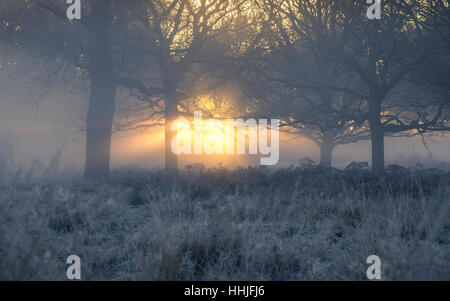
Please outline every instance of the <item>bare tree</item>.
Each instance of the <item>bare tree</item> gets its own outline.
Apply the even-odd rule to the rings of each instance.
[[[365,102],[366,119],[369,123],[372,146],[372,169],[377,172],[384,170],[384,138],[386,134],[391,135],[415,130],[416,132],[439,131],[445,130],[443,115],[448,102],[434,96],[419,100],[415,97],[410,97],[414,92],[408,88],[408,78],[423,65],[430,56],[436,55],[441,47],[429,39],[430,33],[422,23],[424,13],[428,13],[428,21],[440,13],[439,9],[422,1],[392,1],[385,4],[381,20],[369,20],[366,16],[367,6],[364,2],[346,1],[278,1],[276,7],[289,21],[289,29],[293,29],[297,33],[303,33],[305,43],[324,60],[329,69],[330,64],[336,64],[346,69],[346,73],[351,74],[359,83],[354,83],[350,86],[343,86],[341,81],[328,80],[315,88],[345,92]],[[320,21],[324,16],[330,18],[331,23],[317,22],[317,15]],[[290,32],[285,31],[284,36],[291,38]],[[279,23],[276,28],[283,28]],[[317,33],[311,36],[310,32]]]
[[[89,178],[105,178],[109,175],[112,126],[116,107],[116,91],[118,86],[130,87],[133,83],[133,79],[123,75],[124,66],[130,63],[130,56],[134,62],[138,57],[134,52],[131,56],[133,44],[131,29],[132,20],[129,16],[126,6],[119,1],[107,0],[84,1],[82,20],[69,21],[66,16],[66,4],[50,0],[40,0],[31,3],[27,1],[16,1],[6,6],[3,24],[7,29],[3,39],[24,55],[33,59],[32,67],[39,68],[39,73],[34,82],[32,89],[32,97],[39,101],[53,88],[56,82],[61,81],[69,84],[73,89],[86,86],[82,84],[87,80],[90,84],[89,106],[86,121],[86,156],[84,177]],[[147,95],[160,93],[157,89],[146,88]]]
[[[281,125],[290,128],[314,141],[320,148],[321,164],[331,165],[333,149],[338,145],[356,142],[362,139],[368,139],[368,128],[365,122],[366,114],[364,100],[361,95],[348,88],[355,84],[352,80],[353,74],[324,53],[323,43],[344,43],[345,36],[337,29],[337,11],[334,2],[296,1],[269,1],[261,0],[258,7],[264,11],[270,21],[270,30],[265,38],[266,44],[270,51],[253,59],[251,76],[247,77],[247,84],[254,87],[252,93],[261,103],[258,108],[273,117],[281,119]],[[340,89],[330,89],[337,85]]]
[[[425,10],[435,16],[439,12],[433,7],[421,1],[400,1],[384,2],[383,17],[379,20],[369,20],[364,17],[365,7],[358,8],[352,0],[342,6],[342,16],[339,21],[343,31],[348,33],[349,38],[347,47],[331,49],[329,53],[356,72],[361,81],[366,87],[372,146],[372,166],[374,171],[378,172],[384,170],[384,137],[386,133],[391,134],[415,130],[423,132],[446,129],[442,125],[442,113],[447,103],[438,99],[431,97],[414,101],[405,101],[405,97],[410,97],[411,93],[400,98],[396,97],[397,93],[405,88],[408,77],[421,66],[425,63],[427,58],[438,53],[440,46],[434,43],[430,43],[429,33],[418,21]]]
[[[204,69],[203,65],[208,61],[214,60],[208,50],[207,44],[230,28],[235,17],[247,1],[243,0],[235,1],[225,0],[201,1],[189,0],[156,1],[143,0],[129,2],[130,10],[134,9],[134,13],[143,34],[142,38],[146,47],[142,50],[150,61],[154,62],[158,70],[152,79],[129,82],[129,86],[142,95],[140,99],[147,100],[152,106],[153,112],[164,117],[152,116],[159,120],[164,120],[165,130],[165,167],[167,171],[172,173],[177,171],[177,156],[171,151],[171,142],[175,134],[171,129],[171,122],[186,112],[185,102],[196,98],[198,93],[198,87],[202,87],[196,83]],[[153,97],[149,97],[146,88],[149,83],[160,88],[164,106],[162,111],[158,101]]]

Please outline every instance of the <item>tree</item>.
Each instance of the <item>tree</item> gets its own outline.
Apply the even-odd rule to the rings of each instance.
[[[372,147],[372,167],[375,172],[381,172],[384,168],[384,135],[414,130],[423,132],[446,129],[442,126],[442,113],[448,104],[443,101],[432,98],[423,99],[412,101],[405,100],[405,97],[411,97],[411,92],[401,98],[396,96],[407,84],[408,77],[421,66],[425,63],[427,58],[436,54],[440,47],[434,43],[430,43],[429,33],[418,20],[422,18],[425,10],[433,16],[439,15],[439,11],[422,1],[397,1],[385,2],[383,6],[383,17],[379,20],[369,20],[364,16],[366,7],[353,1],[344,1],[341,10],[341,16],[338,20],[341,28],[348,37],[348,44],[333,48],[328,45],[329,55],[355,72],[366,89],[366,97],[368,104],[368,120],[370,128]]]
[[[318,89],[340,91],[355,97],[361,105],[360,116],[369,122],[372,148],[372,169],[377,172],[384,170],[384,135],[396,135],[400,133],[420,133],[446,130],[444,114],[449,103],[434,95],[421,100],[414,96],[410,83],[411,76],[431,57],[437,54],[441,46],[430,38],[430,33],[420,20],[432,20],[442,14],[442,9],[422,1],[392,1],[384,4],[383,15],[380,20],[369,20],[366,16],[367,4],[356,1],[296,1],[287,0],[276,2],[276,11],[280,12],[288,19],[289,29],[304,36],[303,41],[325,64],[328,68],[334,64],[352,79],[351,86],[343,85],[342,81],[335,81],[325,76],[325,82],[314,87]],[[288,42],[292,36],[289,31],[283,29],[283,23],[278,22],[277,27]],[[361,118],[358,124],[363,124]],[[330,21],[320,22],[324,19]]]
[[[91,88],[87,118],[86,123],[86,154],[85,177],[107,177],[109,172],[112,125],[115,109],[115,93],[117,86],[114,67],[111,61],[111,25],[112,19],[111,2],[106,0],[97,0],[92,2],[91,24],[88,29],[91,33],[91,38],[89,50],[89,68],[91,83]]]
[[[259,6],[265,13],[271,21],[271,29],[267,39],[267,46],[269,50],[264,55],[254,59],[253,74],[248,84],[254,86],[254,96],[261,101],[260,109],[272,117],[279,117],[282,126],[296,129],[296,131],[314,141],[320,148],[320,164],[331,165],[333,149],[338,145],[356,142],[368,138],[368,130],[365,120],[364,101],[358,93],[352,91],[349,87],[355,84],[352,80],[353,74],[346,72],[345,68],[326,55],[323,48],[324,43],[345,43],[345,37],[336,28],[337,11],[335,2],[296,1],[259,1]],[[340,89],[330,89],[337,85]]]
[[[90,85],[89,105],[86,121],[86,145],[85,178],[105,178],[109,175],[111,138],[116,99],[116,90],[118,86],[132,88],[134,84],[133,79],[122,74],[125,66],[130,64],[130,56],[133,61],[140,58],[136,54],[125,56],[133,51],[133,40],[130,40],[130,25],[133,21],[130,17],[125,5],[117,1],[111,0],[95,0],[84,1],[82,20],[69,21],[66,16],[66,4],[48,0],[42,0],[31,3],[27,1],[16,1],[12,4],[8,4],[5,9],[3,23],[6,27],[3,40],[5,40],[24,56],[32,58],[34,65],[40,68],[32,90],[33,97],[40,101],[59,80],[67,83],[74,88],[80,82],[89,81]],[[153,90],[146,88],[147,95],[160,93],[157,89]],[[40,88],[36,96],[36,87]]]
[[[177,156],[172,152],[171,142],[175,134],[171,129],[171,124],[183,113],[183,103],[196,97],[197,92],[195,82],[205,69],[201,66],[214,59],[206,46],[216,37],[228,30],[238,12],[247,1],[214,0],[210,1],[181,0],[163,1],[139,0],[130,3],[130,10],[134,8],[134,13],[139,23],[145,47],[142,50],[148,59],[154,63],[158,70],[152,79],[147,82],[143,81],[134,81],[134,88],[141,94],[141,98],[148,101],[156,112],[163,115],[165,130],[165,170],[172,173],[177,172]],[[148,82],[160,88],[164,104],[163,110],[155,103],[155,99],[149,96],[145,88]]]

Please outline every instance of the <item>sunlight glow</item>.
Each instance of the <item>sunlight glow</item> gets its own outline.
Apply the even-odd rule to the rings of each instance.
[[[232,125],[223,124],[221,121],[210,119],[212,120],[206,120],[196,121],[199,123],[194,125],[194,120],[189,124],[183,123],[179,121],[174,121],[178,123],[174,126],[178,128],[177,134],[180,139],[178,141],[191,141],[191,147],[194,147],[196,154],[203,154],[210,155],[217,154],[234,153],[235,135],[234,137],[235,129]],[[204,145],[204,149],[195,149],[195,139],[200,139],[200,145]],[[227,146],[233,146],[233,151],[231,152],[226,151]],[[197,129],[194,131],[191,129],[193,128]]]

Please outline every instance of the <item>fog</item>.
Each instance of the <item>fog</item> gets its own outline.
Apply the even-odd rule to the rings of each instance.
[[[87,93],[73,94],[63,84],[59,84],[38,103],[29,98],[33,76],[20,73],[20,64],[8,69],[3,68],[3,75],[0,81],[0,131],[2,138],[8,129],[14,131],[12,140],[14,167],[27,169],[36,158],[46,165],[58,149],[65,145],[59,168],[80,171],[84,168],[85,146],[85,134],[82,128],[87,108]],[[154,128],[144,133],[140,132],[116,132],[113,136],[111,155],[111,168],[134,168],[157,169],[164,167],[164,133],[162,128]],[[441,135],[426,140],[432,155],[432,160],[420,137],[408,138],[386,138],[386,164],[396,163],[413,165],[420,162],[430,166],[439,165],[439,161],[450,162],[450,137]],[[286,167],[297,164],[299,160],[307,157],[319,161],[319,148],[310,140],[301,136],[282,134],[280,138],[280,160],[276,167]],[[240,155],[188,156],[184,155],[180,157],[180,166],[199,162],[211,167],[221,165],[232,168],[239,166],[257,165],[259,161],[258,156]],[[337,146],[333,154],[333,166],[341,168],[354,161],[365,161],[370,163],[370,140],[351,144]]]
[[[60,0],[0,0],[0,280],[59,280],[244,281],[401,280],[450,280],[450,200],[450,9],[444,0],[380,1],[328,0],[74,0],[73,4]]]

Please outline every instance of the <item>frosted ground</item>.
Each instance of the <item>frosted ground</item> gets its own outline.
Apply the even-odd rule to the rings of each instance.
[[[0,280],[66,280],[66,258],[73,253],[81,258],[82,280],[366,280],[367,256],[375,254],[381,258],[382,280],[450,280],[450,173],[432,169],[407,169],[392,165],[379,179],[364,168],[341,170],[304,164],[300,167],[271,171],[260,168],[249,168],[230,171],[224,168],[206,169],[199,165],[190,166],[174,179],[161,172],[129,171],[113,171],[109,182],[86,182],[75,176],[62,174],[57,177],[31,177],[18,172],[3,176],[0,191]]]

